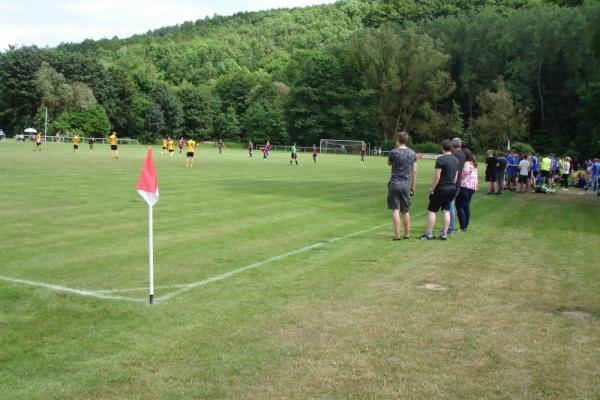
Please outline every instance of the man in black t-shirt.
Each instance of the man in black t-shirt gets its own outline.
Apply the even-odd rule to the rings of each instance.
[[[444,221],[442,231],[438,238],[441,240],[447,240],[447,234],[450,223],[450,214],[449,210],[452,202],[455,198],[457,177],[459,170],[459,161],[452,153],[452,142],[449,140],[442,141],[443,155],[437,158],[435,166],[435,171],[429,198],[428,215],[428,224],[427,231],[418,238],[422,240],[429,240],[433,239],[432,233],[436,220],[436,212],[442,209]]]
[[[497,162],[495,170],[495,194],[500,195],[504,189],[505,173],[507,165],[507,160],[503,152],[498,153]]]
[[[462,139],[456,137],[452,139],[452,154],[458,161],[458,173],[456,181],[456,191],[455,198],[458,197],[459,193],[461,189],[461,182],[462,172],[466,159],[466,157],[462,149]],[[452,234],[454,232],[455,222],[455,202],[453,199],[449,209],[450,215],[450,224],[448,230],[448,234]]]

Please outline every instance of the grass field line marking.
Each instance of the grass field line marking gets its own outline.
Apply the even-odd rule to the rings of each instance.
[[[194,282],[190,283],[179,289],[156,299],[156,303],[163,302],[188,291],[194,288],[225,279],[232,276],[248,270],[257,268],[272,262],[281,260],[288,257],[315,249],[331,243],[343,240],[366,233],[385,227],[390,227],[390,222],[382,224],[363,230],[355,232],[342,236],[333,238],[319,242],[300,248],[260,261],[217,275]],[[419,213],[414,216],[421,215],[425,213]]]
[[[104,294],[99,292],[82,289],[73,288],[52,284],[28,280],[9,277],[0,275],[0,280],[8,282],[17,283],[31,286],[42,287],[57,291],[75,294],[82,296],[104,299],[118,300],[122,300],[136,302],[145,302],[147,300],[121,296],[113,296],[109,294]]]
[[[149,290],[149,289],[148,285],[144,287],[128,288],[112,289],[98,290],[94,292],[104,294],[119,293],[124,292],[145,291]],[[156,286],[153,288],[158,289],[164,289],[181,288],[186,286],[189,284],[174,284],[170,285]]]

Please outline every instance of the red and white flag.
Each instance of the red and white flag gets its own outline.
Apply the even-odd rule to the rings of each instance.
[[[136,187],[137,191],[151,207],[157,203],[159,199],[159,192],[156,171],[154,165],[151,146],[149,147],[140,178]]]

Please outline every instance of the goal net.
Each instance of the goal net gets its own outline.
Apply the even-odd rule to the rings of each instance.
[[[325,139],[320,139],[320,153],[341,154],[360,154],[360,150],[364,147],[368,155],[369,153],[369,149],[367,144],[363,141],[347,140]]]

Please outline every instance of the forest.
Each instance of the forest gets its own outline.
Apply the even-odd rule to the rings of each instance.
[[[114,128],[120,137],[136,138],[147,143],[165,135],[191,137],[201,140],[256,141],[309,146],[323,138],[364,140],[376,146],[389,147],[395,131],[408,131],[416,148],[426,148],[446,137],[460,136],[474,149],[503,148],[508,140],[530,144],[536,151],[589,157],[600,153],[600,0],[345,0],[327,5],[243,13],[199,19],[129,37],[65,43],[54,48],[12,47],[0,54],[0,127],[11,136],[30,126],[43,130],[45,109],[49,116],[49,130],[103,137]]]

